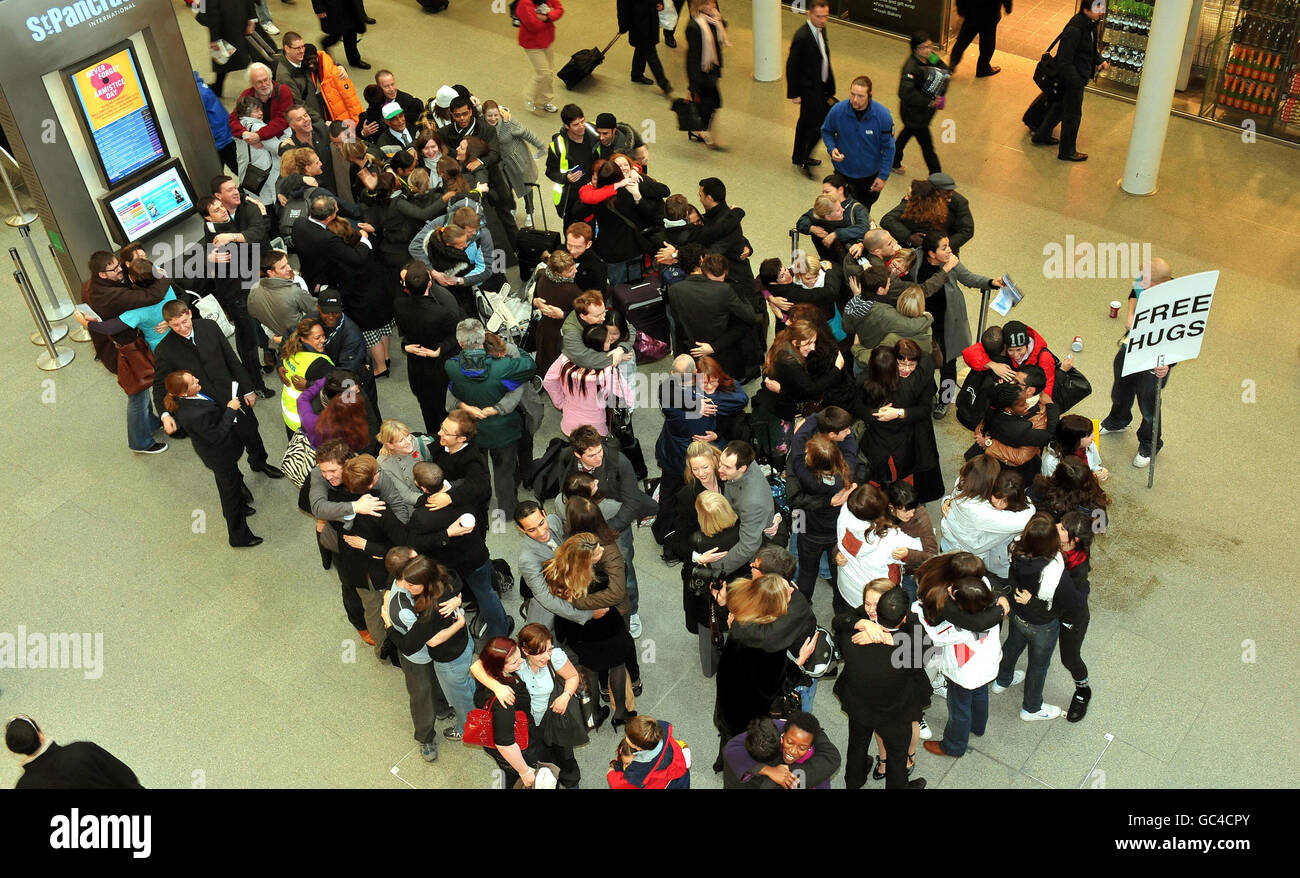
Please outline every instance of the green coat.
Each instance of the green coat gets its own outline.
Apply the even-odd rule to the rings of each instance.
[[[482,348],[462,352],[445,363],[452,391],[456,398],[470,405],[481,408],[495,405],[509,392],[534,374],[535,362],[531,355],[522,352],[516,357],[491,358]],[[494,415],[477,422],[478,429],[476,440],[479,447],[488,449],[505,447],[519,440],[523,432],[522,414],[517,410],[509,413]]]

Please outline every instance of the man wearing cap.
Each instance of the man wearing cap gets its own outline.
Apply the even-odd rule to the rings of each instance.
[[[1011,360],[1011,365],[993,361],[982,344],[978,342],[966,348],[961,356],[972,369],[993,371],[1003,381],[1014,380],[1014,373],[1026,364],[1037,366],[1043,370],[1045,378],[1043,392],[1046,402],[1051,402],[1055,382],[1056,360],[1039,333],[1022,322],[1014,320],[1003,325],[1003,334],[1006,356]]]
[[[425,107],[421,100],[406,92],[399,89],[396,85],[394,74],[386,68],[375,73],[375,82],[381,93],[381,100],[369,106],[363,116],[361,134],[364,138],[374,140],[384,129],[382,107],[389,102],[399,103],[408,120],[418,119]],[[438,93],[441,98],[443,93],[441,88]]]
[[[648,150],[641,135],[627,123],[620,123],[612,113],[604,112],[597,116],[595,128],[599,141],[595,154],[597,158],[606,159],[616,153],[627,155],[645,171],[648,158]]]
[[[908,142],[915,138],[921,149],[928,171],[932,173],[941,171],[941,164],[935,151],[929,126],[938,108],[943,105],[943,96],[933,94],[924,88],[928,69],[946,70],[946,66],[935,52],[936,45],[925,31],[916,31],[909,39],[911,50],[902,68],[899,87],[900,115],[904,127],[896,138],[892,169],[896,173],[903,173],[902,156]]]
[[[974,224],[967,198],[956,191],[956,184],[952,176],[944,172],[935,172],[927,180],[947,198],[949,209],[946,229],[951,249],[956,252],[974,236]],[[915,232],[902,222],[902,216],[908,204],[908,200],[905,196],[896,207],[880,219],[880,227],[893,235],[896,239],[914,247],[920,245],[923,232]]]
[[[375,144],[386,156],[391,157],[399,151],[410,148],[414,145],[414,137],[408,126],[408,121],[401,105],[395,101],[389,101],[382,106],[381,113],[386,127],[376,139]]]
[[[367,351],[361,331],[358,326],[344,316],[342,298],[335,290],[321,294],[318,300],[321,321],[326,332],[326,339],[323,352],[329,357],[336,367],[350,371],[359,376],[366,394],[373,400],[372,385],[366,387],[366,379],[371,374],[367,362]]]

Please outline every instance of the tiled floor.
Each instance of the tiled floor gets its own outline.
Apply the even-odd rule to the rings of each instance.
[[[1044,276],[1045,247],[1064,242],[1147,242],[1182,275],[1214,268],[1223,272],[1201,359],[1177,367],[1166,397],[1166,444],[1152,491],[1129,462],[1137,446],[1132,432],[1103,438],[1112,528],[1094,551],[1093,626],[1084,647],[1097,695],[1084,723],[1022,723],[1016,690],[994,697],[988,734],[960,761],[919,754],[917,772],[937,787],[1075,787],[1294,786],[1300,780],[1285,742],[1300,718],[1294,699],[1297,546],[1285,529],[1298,484],[1293,463],[1297,389],[1295,263],[1300,251],[1300,152],[1178,119],[1170,120],[1159,194],[1138,200],[1118,191],[1134,107],[1089,94],[1080,142],[1092,161],[1069,166],[1030,146],[1018,118],[1033,95],[1032,62],[999,52],[1004,74],[992,80],[958,79],[935,129],[942,161],[971,201],[978,231],[962,255],[975,272],[1012,272],[1029,296],[1016,312],[1061,350],[1078,334],[1087,345],[1075,358],[1095,389],[1079,410],[1095,418],[1105,414],[1117,324],[1106,317],[1106,302],[1126,295],[1130,279],[1088,280]],[[192,533],[195,509],[218,522],[213,482],[185,443],[147,459],[124,450],[121,391],[81,344],[71,366],[52,375],[35,370],[27,312],[12,291],[0,300],[0,366],[9,380],[0,400],[0,569],[4,570],[0,632],[100,632],[104,639],[104,674],[91,680],[78,670],[0,669],[0,711],[35,715],[58,740],[94,739],[125,760],[149,787],[351,786],[373,788],[489,786],[492,768],[484,755],[448,745],[432,766],[415,753],[400,673],[369,658],[340,612],[337,579],[320,568],[309,520],[296,510],[292,486],[251,475],[262,548],[235,553],[218,532]],[[732,151],[709,153],[676,133],[665,100],[626,79],[631,53],[624,43],[579,93],[558,92],[559,102],[577,99],[590,117],[607,108],[647,130],[655,176],[694,200],[698,179],[716,173],[729,185],[728,200],[746,208],[745,229],[758,258],[788,250],[787,230],[818,189],[789,168],[786,157],[796,112],[780,84],[752,81],[747,6],[733,2],[720,128]],[[408,0],[369,0],[378,21],[361,46],[369,62],[395,70],[401,87],[426,96],[444,82],[466,82],[481,96],[519,105],[530,71],[507,20],[478,3],[457,3],[435,19],[413,10]],[[696,751],[695,787],[713,787],[712,683],[698,673],[695,641],[682,629],[679,568],[663,568],[647,531],[639,531],[637,563],[642,592],[644,711],[669,720]],[[842,82],[867,72],[890,109],[905,48],[892,40],[832,24],[836,71]],[[594,0],[561,20],[555,56],[562,58],[612,29],[613,0]],[[420,423],[398,354],[393,378],[380,386],[384,413]],[[579,753],[586,786],[599,786],[617,740],[607,729]],[[950,416],[937,430],[945,474],[951,479],[970,438]],[[828,685],[820,687],[815,710],[839,746],[847,726]],[[271,4],[279,26],[318,36],[308,5]],[[272,455],[285,447],[274,404],[257,408]],[[1056,664],[1047,675],[1047,701],[1064,705],[1072,687]],[[185,12],[184,31],[197,66],[205,71],[206,40]],[[637,412],[637,433],[648,450],[660,427],[657,412]],[[682,87],[684,51],[659,47],[670,77]],[[890,180],[873,217],[897,204],[909,177]],[[494,556],[513,558],[519,537],[507,532],[490,537]],[[813,603],[820,619],[829,619],[829,590],[822,584]],[[555,117],[524,117],[544,137],[556,126]],[[0,759],[0,786],[13,784],[18,766]],[[13,231],[0,226],[0,247],[18,243]],[[945,709],[936,703],[929,722],[941,730]],[[783,12],[785,40],[801,20]],[[552,412],[538,443],[557,431]],[[435,34],[455,50],[430,51]]]

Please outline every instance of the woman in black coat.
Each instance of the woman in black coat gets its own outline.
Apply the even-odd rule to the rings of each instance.
[[[455,337],[455,326],[464,316],[464,312],[450,292],[431,282],[427,267],[420,265],[408,270],[403,281],[403,290],[394,303],[395,320],[402,337],[403,349],[407,355],[407,367],[409,387],[419,403],[426,433],[431,435],[438,430],[447,413],[446,394],[449,380],[443,364],[460,350]]]
[[[218,97],[222,96],[224,80],[231,71],[246,69],[250,63],[247,35],[253,33],[258,18],[252,0],[208,0],[206,7],[200,14],[200,24],[207,25],[211,49],[216,49],[220,40],[224,40],[236,50],[223,65],[213,62],[215,77],[211,87]]]
[[[690,17],[685,32],[687,43],[686,63],[689,86],[693,101],[697,101],[704,130],[688,133],[690,138],[704,143],[712,148],[717,148],[718,144],[710,135],[714,118],[722,103],[718,84],[723,63],[722,50],[728,45],[725,26],[714,0],[689,0]]]
[[[659,33],[658,11],[664,4],[658,0],[617,0],[617,14],[620,33],[628,32],[628,39],[634,50],[631,67],[631,81],[640,84],[650,84],[651,80],[643,76],[647,63],[658,85],[665,95],[671,94],[672,87],[666,76],[657,52]]]
[[[920,368],[921,352],[918,345],[910,339],[902,339],[892,348],[882,346],[875,349],[870,358],[862,389],[868,427],[862,438],[862,455],[868,465],[870,482],[883,489],[892,482],[902,479],[914,484],[922,503],[943,497],[944,488],[930,408],[937,390],[933,368]]]
[[[722,771],[722,748],[729,739],[743,732],[754,717],[768,715],[785,679],[788,649],[799,652],[816,630],[816,620],[808,600],[782,577],[770,573],[755,580],[740,579],[718,592],[719,602],[729,614],[729,635],[719,660],[714,721],[721,738],[718,759],[713,766],[715,771]]]
[[[245,485],[238,464],[244,450],[243,442],[234,430],[234,423],[240,412],[241,398],[236,396],[223,408],[203,393],[201,383],[190,372],[171,372],[165,380],[164,408],[173,415],[178,426],[187,432],[203,464],[214,474],[227,527],[230,545],[235,547],[256,546],[263,541],[247,527],[247,514],[253,510],[245,500],[252,497]]]

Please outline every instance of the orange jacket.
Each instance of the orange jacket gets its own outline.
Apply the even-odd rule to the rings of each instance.
[[[321,97],[327,118],[332,121],[337,120],[350,120],[357,123],[364,109],[350,78],[339,78],[339,68],[327,52],[318,52],[318,68],[311,73]]]

